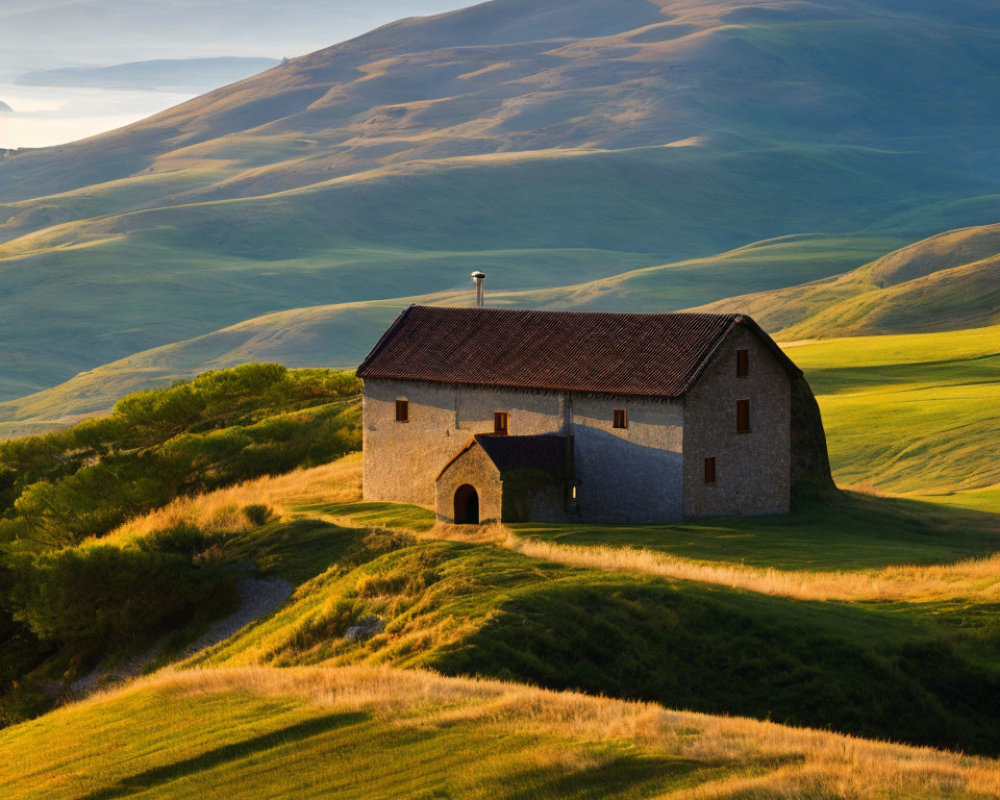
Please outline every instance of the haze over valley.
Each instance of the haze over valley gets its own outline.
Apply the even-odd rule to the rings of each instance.
[[[190,799],[666,800],[774,798],[996,800],[1000,791],[1000,217],[1000,5],[994,0],[495,0],[462,8],[456,0],[6,0],[0,8],[0,662],[0,783],[3,800]],[[484,271],[486,310],[472,308]]]
[[[265,314],[309,305],[384,302],[397,309],[409,298],[464,288],[471,266],[488,270],[490,292],[554,289],[693,258],[707,258],[763,240],[781,239],[782,259],[711,282],[690,282],[685,271],[659,270],[660,289],[633,304],[633,310],[680,308],[835,275],[941,231],[996,222],[1000,166],[995,149],[998,11],[973,0],[948,5],[834,2],[627,2],[614,5],[578,0],[537,4],[500,0],[436,17],[404,21],[307,56],[86,142],[8,157],[0,165],[2,312],[12,329],[0,395],[10,399],[59,384],[83,370]],[[345,367],[377,332],[380,316],[343,353]]]
[[[397,0],[371,0],[362,4],[337,0],[294,0],[276,5],[260,0],[177,0],[126,2],[119,0],[9,0],[0,9],[0,29],[5,42],[0,54],[0,101],[14,108],[14,116],[0,119],[0,149],[50,146],[89,137],[136,121],[202,93],[256,73],[286,57],[297,56],[346,39],[407,14],[431,14],[460,6],[455,0],[422,0],[416,3]]]

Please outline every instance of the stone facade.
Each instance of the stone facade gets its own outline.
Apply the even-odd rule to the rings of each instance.
[[[688,389],[680,397],[647,398],[572,391],[490,388],[442,382],[364,377],[364,495],[367,500],[401,502],[435,508],[440,521],[454,521],[456,492],[462,487],[475,487],[479,521],[514,520],[656,523],[719,516],[784,513],[789,510],[792,485],[791,386],[800,375],[753,324],[734,324],[704,360]],[[524,476],[505,475],[474,440],[476,434],[493,434],[495,412],[507,413],[509,437],[555,434],[570,438],[572,475],[523,493]],[[738,402],[749,401],[749,431],[737,431]],[[747,351],[747,375],[737,376],[737,352]],[[396,421],[397,401],[408,403],[407,421]],[[714,480],[707,480],[706,459],[714,459]]]
[[[509,390],[478,390],[472,387],[416,382],[376,380],[365,380],[363,415],[364,452],[364,490],[366,499],[434,506],[436,496],[435,481],[440,470],[469,440],[474,433],[493,433],[495,411],[506,411],[509,415],[509,435],[531,435],[564,432],[566,427],[565,406],[562,396],[550,393]],[[409,422],[395,422],[396,400],[407,400],[409,404]]]
[[[789,512],[791,487],[790,376],[759,337],[747,328],[739,327],[729,335],[685,399],[684,434],[684,518],[690,518],[783,513]],[[750,431],[742,433],[737,431],[737,405],[739,400],[750,400]],[[748,357],[746,377],[737,377],[737,353],[746,349]],[[715,482],[707,483],[705,479],[705,458],[715,458]]]
[[[484,524],[501,521],[503,496],[500,473],[481,448],[472,443],[445,468],[436,482],[435,505],[438,520],[454,524],[456,495],[460,487],[469,486],[475,490],[478,501],[478,524]]]
[[[579,519],[586,521],[605,521],[650,522],[681,519],[683,512],[682,496],[683,486],[682,453],[684,410],[682,402],[586,396],[571,396],[571,429],[575,444],[575,468],[578,485]],[[625,410],[627,428],[614,428],[615,409]]]
[[[507,412],[510,436],[555,433],[574,435],[577,502],[571,517],[585,521],[622,521],[635,522],[680,521],[683,517],[683,473],[684,403],[563,393],[488,390],[417,382],[370,380],[365,383],[363,424],[365,441],[364,492],[366,499],[408,503],[447,510],[439,499],[438,473],[476,433],[493,433],[495,411]],[[407,400],[409,407],[408,422],[395,422],[396,400]],[[614,428],[614,410],[626,411],[627,428]]]

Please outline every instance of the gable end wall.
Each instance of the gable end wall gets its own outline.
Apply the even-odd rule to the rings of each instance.
[[[787,371],[764,342],[746,326],[738,326],[727,337],[701,377],[686,397],[684,437],[684,514],[687,519],[789,512],[791,487],[790,398],[791,379]],[[737,401],[750,399],[750,433],[737,433]],[[749,350],[749,376],[737,378],[737,352],[741,349]],[[708,456],[716,458],[716,483],[705,483],[705,460]]]

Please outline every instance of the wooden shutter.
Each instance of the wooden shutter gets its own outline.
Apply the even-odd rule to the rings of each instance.
[[[396,422],[408,422],[408,400],[396,400]]]
[[[500,435],[508,435],[508,412],[495,412],[494,419],[494,433]]]
[[[614,409],[613,416],[613,427],[623,429],[627,428],[627,415],[625,409]]]
[[[746,377],[749,373],[749,355],[748,350],[737,350],[737,377]]]
[[[705,459],[705,483],[716,483],[716,460],[713,456]]]
[[[739,400],[737,404],[737,432],[742,433],[750,432],[750,399]]]

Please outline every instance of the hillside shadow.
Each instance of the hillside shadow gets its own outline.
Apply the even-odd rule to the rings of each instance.
[[[510,526],[517,536],[568,545],[642,548],[692,559],[728,562],[764,568],[828,571],[875,569],[896,565],[948,563],[964,559],[987,556],[1000,550],[1000,514],[946,506],[917,500],[882,497],[847,491],[825,500],[802,503],[794,512],[784,515],[715,519],[677,525],[540,525],[531,523]]]
[[[894,385],[907,386],[918,384],[966,386],[972,384],[996,384],[1000,368],[1000,355],[989,354],[955,359],[934,360],[912,363],[866,366],[818,367],[809,370],[809,381],[818,394],[837,395],[876,387],[885,390]]]
[[[369,716],[358,712],[335,714],[301,722],[258,736],[214,749],[190,758],[147,770],[123,779],[116,785],[82,796],[77,800],[112,800],[155,788],[182,777],[187,777],[282,746],[291,745],[312,737],[366,721]]]
[[[518,788],[501,796],[506,800],[535,800],[539,798],[602,798],[609,797],[652,798],[680,785],[688,786],[700,784],[710,770],[705,763],[692,759],[660,757],[642,757],[629,755],[568,772],[566,766],[542,768],[519,773],[517,777]]]
[[[478,631],[434,656],[430,666],[446,674],[494,677],[559,690],[572,690],[712,714],[746,716],[781,723],[990,755],[1000,752],[1000,734],[994,722],[1000,711],[1000,673],[983,659],[1000,645],[993,627],[971,632],[966,614],[956,610],[952,619],[963,631],[941,629],[940,608],[903,604],[881,607],[798,601],[659,579],[582,573],[511,593]]]

